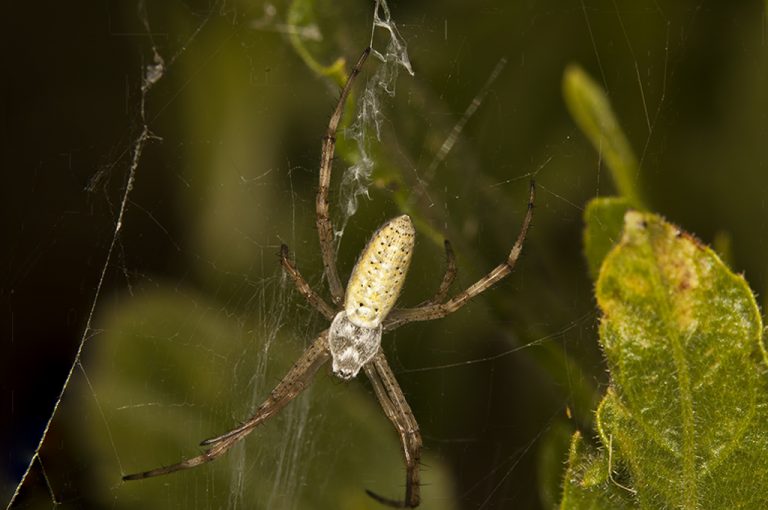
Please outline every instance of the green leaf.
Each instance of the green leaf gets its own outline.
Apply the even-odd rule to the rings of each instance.
[[[558,420],[553,423],[542,438],[537,454],[537,476],[539,492],[539,498],[543,508],[555,508],[560,498],[560,488],[562,476],[563,461],[567,454],[573,428],[572,424],[563,420]]]
[[[343,86],[347,79],[346,66],[346,60],[340,57],[330,64],[326,65],[322,64],[313,54],[307,46],[304,39],[300,35],[298,30],[288,31],[288,38],[297,53],[309,68],[319,75],[331,77],[338,86]],[[314,26],[318,23],[314,11],[315,2],[312,0],[293,0],[289,6],[288,15],[288,22],[289,26],[297,27]]]
[[[631,211],[626,214],[623,240],[606,256],[597,285],[597,301],[603,312],[600,340],[611,372],[611,385],[597,412],[597,426],[602,449],[597,453],[586,450],[575,436],[561,508],[768,508],[768,364],[762,340],[762,325],[755,299],[744,279],[728,270],[713,251],[654,214]],[[595,504],[596,497],[608,498],[623,491],[629,504]],[[603,478],[585,476],[593,471],[603,471]],[[599,494],[587,498],[597,487]]]
[[[573,118],[607,164],[620,195],[626,199],[632,207],[642,209],[646,208],[637,184],[637,177],[639,173],[639,165],[631,147],[618,121],[604,90],[579,66],[571,65],[565,71],[563,81],[563,93],[566,104]]]
[[[568,467],[565,477],[561,509],[600,510],[625,509],[634,508],[631,498],[631,493],[618,485],[613,476],[609,477],[609,459],[604,451],[599,451],[585,442],[580,432],[575,432],[572,437],[568,458]]]
[[[591,276],[593,280],[597,279],[602,263],[609,251],[620,239],[623,226],[623,219],[625,214],[630,207],[629,201],[620,197],[605,197],[592,199],[587,206],[584,215],[585,226],[584,237],[584,248]]]

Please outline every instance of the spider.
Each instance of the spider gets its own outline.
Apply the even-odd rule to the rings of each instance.
[[[331,297],[331,305],[311,288],[291,259],[288,247],[282,244],[280,255],[281,264],[301,295],[332,324],[318,335],[246,423],[220,436],[205,440],[200,444],[208,449],[203,453],[175,464],[124,476],[123,481],[149,478],[195,467],[216,459],[249,434],[255,428],[276,414],[307,387],[320,367],[331,359],[333,373],[344,380],[353,379],[362,368],[370,381],[381,406],[399,435],[403,450],[406,470],[405,496],[403,500],[389,499],[366,489],[371,497],[383,504],[398,508],[415,508],[420,502],[419,463],[422,445],[418,424],[381,348],[381,335],[413,321],[425,321],[441,318],[459,309],[470,300],[510,274],[521,252],[532,218],[535,188],[531,180],[528,208],[516,241],[506,259],[486,275],[460,293],[448,298],[448,292],[458,272],[450,243],[445,240],[446,270],[436,293],[431,299],[414,308],[393,308],[399,296],[409,266],[414,245],[415,232],[409,216],[403,215],[386,222],[372,237],[353,268],[346,290],[342,286],[336,265],[333,228],[329,213],[329,187],[335,147],[335,136],[347,99],[355,79],[371,51],[368,46],[352,69],[330,120],[322,145],[319,186],[316,198],[316,219],[321,255]]]

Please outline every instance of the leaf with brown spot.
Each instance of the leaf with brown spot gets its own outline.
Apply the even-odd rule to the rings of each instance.
[[[599,336],[611,375],[611,384],[596,413],[600,449],[590,449],[581,438],[574,438],[561,508],[612,508],[749,509],[768,508],[768,370],[762,338],[763,328],[755,299],[744,278],[731,272],[711,249],[656,215],[631,211],[625,215],[623,238],[604,259],[596,288],[597,301],[603,313]]]

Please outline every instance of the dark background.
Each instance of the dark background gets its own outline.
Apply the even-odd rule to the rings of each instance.
[[[252,391],[263,396],[285,365],[258,386],[237,363],[292,359],[322,323],[280,282],[276,254],[280,241],[290,244],[305,275],[320,285],[313,212],[320,139],[337,96],[336,84],[312,71],[292,48],[283,30],[289,3],[274,2],[275,18],[269,19],[261,2],[133,2],[13,2],[4,7],[2,179],[2,342],[0,435],[2,500],[9,500],[37,445],[83,337],[83,357],[44,448],[18,503],[30,507],[50,507],[47,484],[66,507],[149,507],[141,493],[126,495],[118,475],[194,453],[196,441],[248,414]],[[613,193],[610,175],[567,113],[560,94],[564,66],[577,61],[605,88],[642,165],[638,181],[655,210],[710,243],[717,237],[730,242],[730,262],[762,297],[768,284],[768,145],[768,50],[765,1],[525,1],[491,0],[482,2],[392,1],[391,10],[407,44],[416,75],[400,74],[396,98],[384,100],[385,119],[371,195],[348,227],[339,258],[344,276],[375,226],[399,211],[398,197],[406,196],[502,56],[509,62],[429,185],[429,198],[416,203],[414,217],[454,242],[461,270],[458,286],[466,286],[498,262],[514,240],[525,206],[527,175],[541,167],[535,225],[515,274],[453,318],[408,328],[385,340],[385,348],[423,430],[427,450],[447,473],[436,508],[547,508],[557,497],[556,481],[569,432],[590,429],[592,410],[606,379],[596,340],[597,313],[580,244],[582,208],[591,197]],[[327,442],[297,445],[298,458],[278,461],[305,474],[278,506],[305,508],[301,494],[335,493],[337,484],[363,492],[357,472],[316,480],[306,465],[334,468],[337,457],[360,457],[375,465],[380,445],[330,433]],[[324,41],[306,45],[320,62],[355,58],[368,39],[370,7],[365,1],[311,2]],[[441,248],[423,230],[403,303],[424,300],[441,276]],[[151,429],[161,416],[124,424],[118,411],[136,402],[164,408],[198,399],[194,416],[165,417],[171,425],[194,423],[183,437]],[[188,499],[173,493],[174,479],[167,478],[157,506],[204,507],[224,505],[208,484],[232,496],[232,489],[205,478],[176,485]],[[354,386],[362,400],[345,397],[345,386],[330,382],[327,390],[339,406],[370,405],[378,427],[390,434],[364,381]],[[120,232],[105,268],[137,142],[145,125],[151,132],[139,161]],[[249,347],[278,315],[292,341],[286,353]],[[153,59],[153,46],[166,62],[165,75],[146,95],[145,121],[141,118],[143,72]],[[246,457],[244,476],[272,479],[293,476],[251,463]],[[318,403],[307,410],[304,423],[336,428]],[[204,387],[206,379],[230,380],[238,381],[232,395]],[[152,434],[169,448],[155,457],[141,449]],[[211,352],[209,367],[183,354],[195,350]],[[399,470],[394,436],[384,443]],[[227,346],[215,341],[233,323]],[[126,370],[131,359],[149,374]],[[266,504],[255,498],[227,505]],[[336,177],[349,164],[340,157]],[[177,381],[175,371],[194,373]]]

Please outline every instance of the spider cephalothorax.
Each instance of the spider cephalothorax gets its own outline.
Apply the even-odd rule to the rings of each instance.
[[[437,319],[452,313],[510,273],[519,256],[532,218],[534,187],[531,182],[528,208],[518,237],[506,259],[485,276],[463,291],[448,299],[448,293],[456,275],[456,266],[450,244],[445,242],[447,266],[443,279],[433,297],[416,308],[394,308],[404,282],[412,255],[415,233],[410,218],[404,215],[395,218],[384,224],[374,235],[361,254],[344,291],[336,266],[332,224],[329,215],[328,194],[335,143],[335,136],[345,103],[353,82],[370,52],[367,47],[352,70],[332,116],[323,142],[316,207],[316,222],[319,234],[320,250],[332,301],[331,305],[311,288],[290,259],[288,249],[284,244],[281,249],[281,264],[301,293],[332,325],[318,335],[250,418],[240,426],[222,435],[202,442],[208,449],[202,454],[175,464],[125,476],[124,480],[144,479],[194,467],[219,457],[259,425],[274,415],[307,387],[320,367],[331,359],[334,373],[344,379],[352,379],[363,368],[385,413],[399,434],[403,448],[406,467],[405,496],[403,500],[392,500],[367,491],[369,495],[384,504],[395,507],[416,507],[420,504],[419,462],[422,443],[417,422],[381,349],[381,335],[410,322]]]

